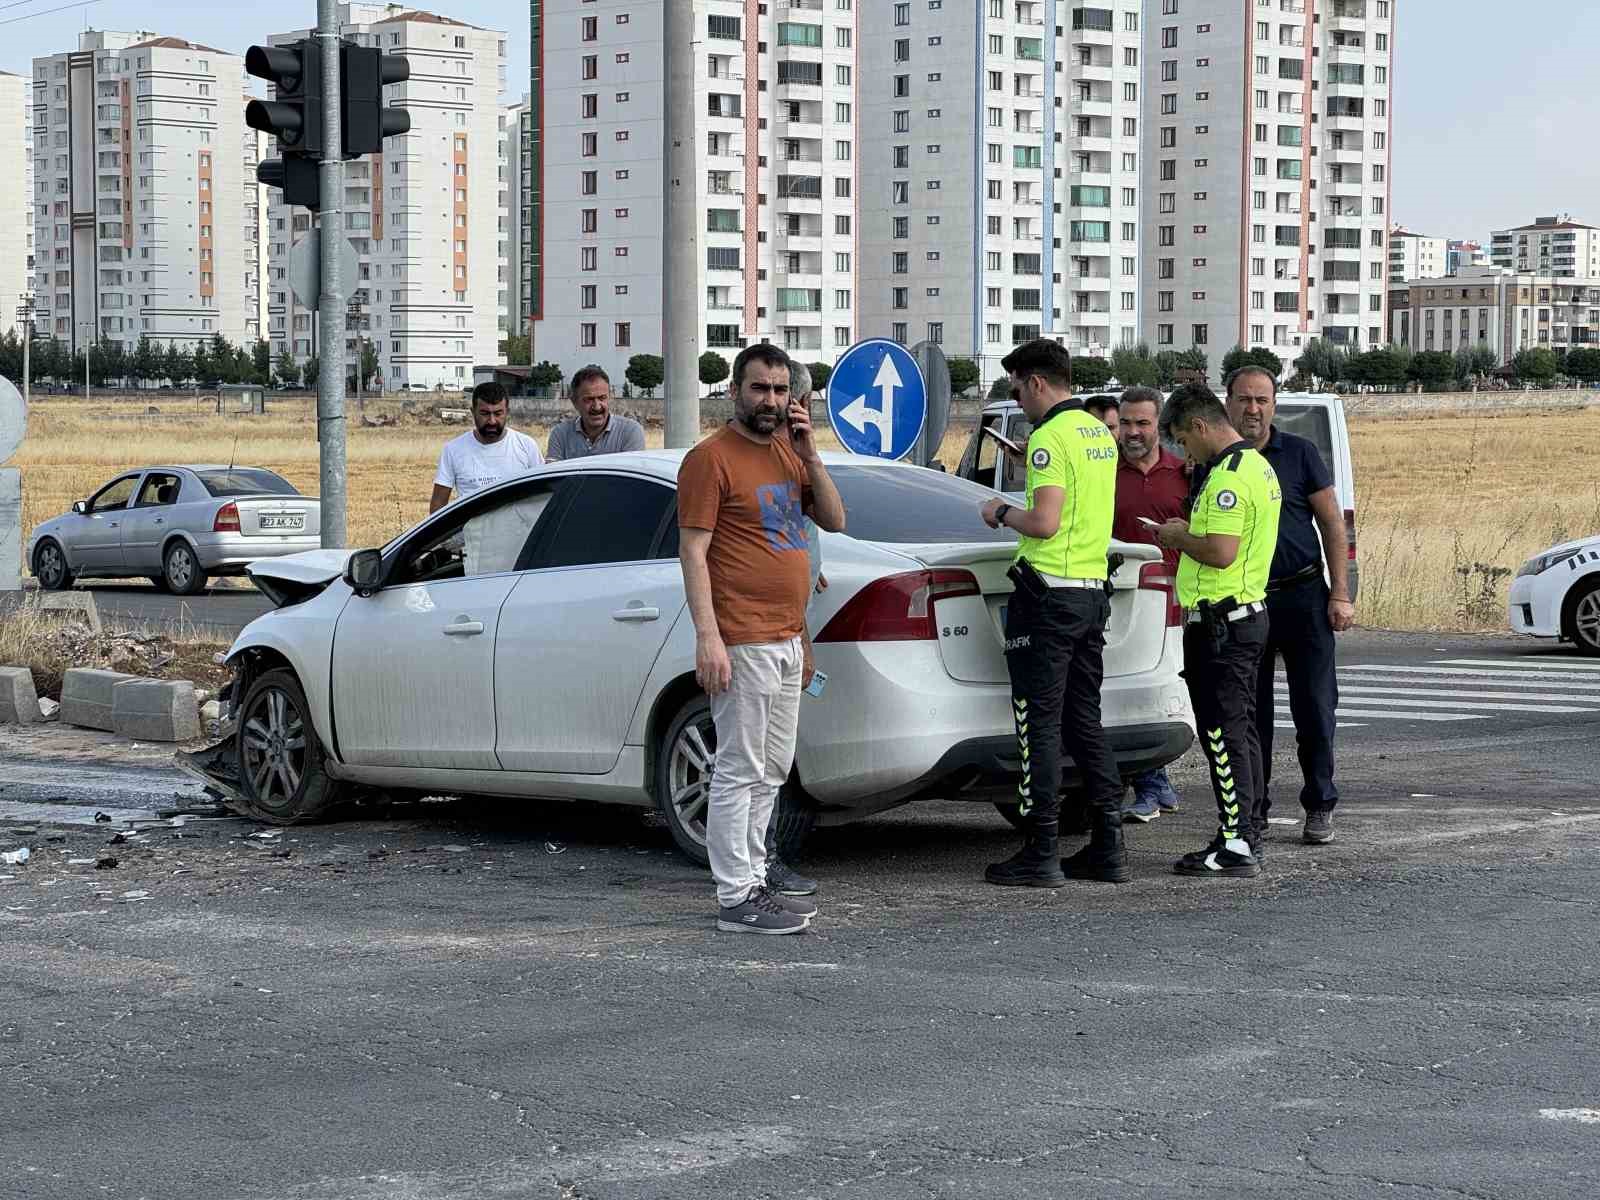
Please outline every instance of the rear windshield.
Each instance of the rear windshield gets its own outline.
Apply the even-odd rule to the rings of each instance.
[[[991,530],[981,521],[979,506],[997,494],[990,489],[946,473],[916,468],[830,466],[829,473],[839,490],[847,511],[847,533],[851,538],[882,543],[1014,542],[1016,535],[1008,529]]]
[[[195,473],[211,496],[218,497],[236,497],[260,494],[295,496],[300,494],[291,484],[280,476],[268,470],[256,468],[235,468],[231,470],[203,471]]]
[[[1327,410],[1319,406],[1297,406],[1291,403],[1279,404],[1274,416],[1274,425],[1280,430],[1306,438],[1317,447],[1331,478],[1338,480],[1329,415]]]

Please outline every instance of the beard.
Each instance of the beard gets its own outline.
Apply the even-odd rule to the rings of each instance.
[[[505,430],[505,426],[479,426],[477,431],[481,438],[488,442],[493,442],[497,441],[502,437]]]
[[[739,415],[739,420],[748,429],[761,436],[771,436],[782,421],[777,408],[756,408]]]
[[[1149,455],[1151,450],[1151,444],[1138,435],[1124,435],[1121,447],[1124,458],[1130,461],[1141,461]]]

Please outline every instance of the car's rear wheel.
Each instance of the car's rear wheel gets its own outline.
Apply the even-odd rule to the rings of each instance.
[[[324,753],[313,726],[304,692],[292,671],[281,669],[265,673],[250,686],[240,707],[236,740],[241,794],[254,817],[275,824],[292,824],[312,820],[324,814],[337,801],[338,785],[326,772]]]
[[[1575,590],[1563,606],[1563,636],[1575,646],[1580,653],[1591,656],[1600,656],[1600,577],[1589,581]]]
[[[168,590],[177,595],[188,596],[196,594],[204,589],[208,581],[207,573],[202,569],[192,548],[181,540],[170,543],[163,557],[163,576]]]
[[[33,572],[42,589],[50,591],[63,590],[71,586],[74,580],[73,574],[67,564],[64,553],[59,544],[52,539],[44,539],[35,549],[33,567]]]
[[[700,865],[708,865],[706,822],[716,749],[716,733],[708,699],[700,694],[690,700],[667,726],[657,749],[654,784],[657,806],[682,853]],[[769,841],[785,857],[797,857],[816,822],[817,808],[793,774],[778,795],[770,826]]]

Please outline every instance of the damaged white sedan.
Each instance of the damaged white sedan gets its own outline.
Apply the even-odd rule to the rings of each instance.
[[[552,464],[444,508],[380,550],[313,552],[251,567],[252,578],[279,607],[246,627],[229,652],[231,738],[186,765],[206,772],[242,812],[279,824],[315,819],[351,784],[404,793],[567,799],[659,808],[681,848],[703,863],[705,809],[716,738],[707,702],[694,680],[694,638],[677,557],[676,478],[681,452],[643,452]],[[803,698],[795,772],[781,796],[775,826],[782,847],[792,853],[814,824],[843,822],[927,796],[992,802],[1012,818],[1019,767],[1001,637],[1015,537],[983,526],[977,508],[991,490],[925,468],[829,455],[828,466],[848,508],[848,533],[822,535],[828,589],[814,599],[809,616],[824,693]],[[1104,719],[1123,773],[1139,773],[1178,758],[1192,741],[1172,583],[1153,547],[1114,545],[1113,604],[1105,656]]]

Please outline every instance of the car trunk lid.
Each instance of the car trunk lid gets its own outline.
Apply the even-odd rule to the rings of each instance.
[[[984,543],[896,547],[930,568],[966,570],[977,580],[979,595],[947,595],[934,600],[941,659],[950,677],[964,682],[1001,683],[1009,680],[1004,651],[1004,618],[1014,588],[1007,574],[1016,552],[1012,544]],[[1158,548],[1113,541],[1110,549],[1124,560],[1112,576],[1111,615],[1105,637],[1104,674],[1107,679],[1156,669],[1163,652],[1171,613],[1171,586]]]
[[[240,535],[249,538],[276,539],[289,538],[300,539],[320,536],[320,501],[314,497],[268,495],[233,498],[229,502],[237,509]]]

